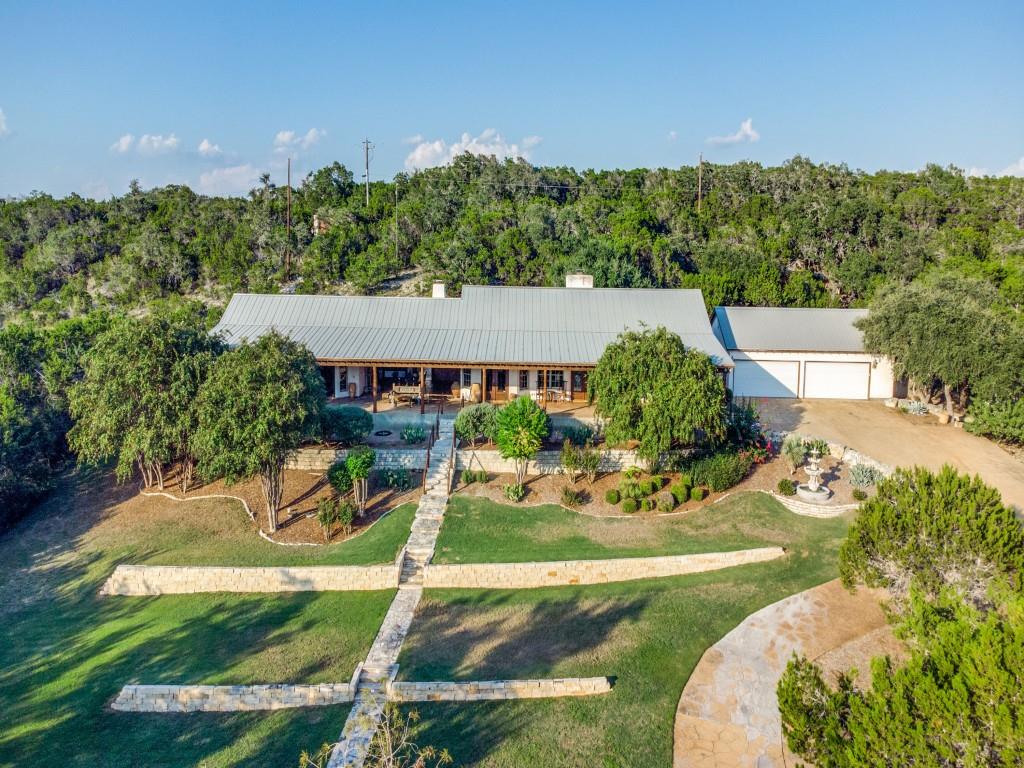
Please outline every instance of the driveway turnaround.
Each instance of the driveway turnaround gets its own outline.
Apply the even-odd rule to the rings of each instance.
[[[936,471],[947,463],[961,471],[979,475],[989,484],[999,489],[1006,503],[1024,510],[1024,463],[992,442],[951,426],[938,424],[934,417],[915,417],[886,406],[877,401],[763,399],[756,401],[763,423],[773,429],[791,431],[845,445],[889,466],[923,466]]]
[[[872,656],[899,653],[900,647],[891,634],[879,603],[880,593],[862,589],[851,595],[836,580],[786,598],[753,614],[704,653],[686,685],[678,705],[674,731],[674,768],[781,768],[798,764],[784,747],[775,689],[789,659],[795,652],[819,661],[827,671],[856,667],[863,683]]]

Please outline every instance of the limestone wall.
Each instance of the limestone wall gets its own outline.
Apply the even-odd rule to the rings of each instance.
[[[114,710],[130,712],[150,712],[241,711],[272,710],[308,706],[325,706],[353,701],[353,691],[350,682],[301,685],[284,684],[278,685],[126,685],[111,706]]]
[[[502,458],[497,450],[459,450],[456,455],[456,471],[466,468],[481,469],[493,473],[513,473],[515,469],[513,460]],[[634,451],[618,450],[602,451],[601,472],[620,471],[631,466],[642,466],[642,461]],[[528,463],[527,475],[559,474],[563,472],[560,455],[560,451],[539,451],[536,458]]]
[[[404,702],[501,700],[599,695],[610,692],[612,688],[610,680],[605,677],[589,678],[455,682],[393,682],[388,686],[387,695],[390,700]]]
[[[691,574],[746,564],[769,561],[783,556],[785,552],[781,547],[766,547],[726,552],[656,557],[542,562],[462,564],[445,565],[431,564],[425,567],[423,576],[425,588],[481,588],[510,589],[595,584]]]
[[[303,591],[343,591],[395,589],[398,584],[400,566],[396,564],[367,566],[250,567],[172,566],[118,565],[100,590],[101,595],[135,595],[184,594],[210,592],[261,593]]]
[[[311,446],[298,449],[288,458],[285,465],[286,469],[291,469],[318,472],[325,472],[333,464],[346,458],[348,453],[347,449],[337,449],[320,446]],[[376,455],[374,467],[378,469],[399,469],[420,470],[424,468],[426,457],[426,448],[394,448],[392,449],[375,449]]]

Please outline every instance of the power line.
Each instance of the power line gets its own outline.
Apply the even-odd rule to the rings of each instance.
[[[370,185],[369,167],[370,159],[370,154],[373,148],[373,145],[367,137],[362,143],[364,151],[364,164],[365,170],[364,174],[365,182],[365,198],[366,206],[369,207]]]

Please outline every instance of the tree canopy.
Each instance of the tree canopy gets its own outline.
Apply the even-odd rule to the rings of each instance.
[[[550,429],[548,416],[532,398],[522,395],[496,411],[494,418],[494,431],[493,435],[501,457],[514,460],[516,484],[521,486],[525,479],[528,462],[540,450],[543,440],[549,433]]]
[[[712,444],[723,440],[726,434],[725,389],[722,379],[709,357],[699,351],[686,348],[678,335],[660,327],[638,331],[627,331],[606,348],[588,380],[588,399],[595,403],[596,414],[606,421],[605,430],[606,440],[612,444],[632,440],[638,441],[637,453],[653,467],[663,453],[674,447],[702,442]]]

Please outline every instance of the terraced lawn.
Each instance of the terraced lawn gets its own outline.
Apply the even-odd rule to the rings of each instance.
[[[514,562],[649,556],[734,550],[769,545],[798,546],[822,527],[818,521],[791,513],[766,494],[745,492],[687,514],[661,517],[609,518],[593,517],[569,511],[557,505],[522,507],[499,504],[484,498],[456,495],[451,499],[440,534],[435,563]]]
[[[654,533],[636,534],[648,522],[579,520],[577,524],[557,508],[529,510],[458,507],[457,537],[448,536],[447,544],[461,543],[458,554],[468,559],[503,560],[521,546],[530,558],[595,557],[733,548],[769,542],[785,544],[791,554],[780,560],[692,576],[597,586],[499,592],[428,590],[400,659],[400,678],[413,680],[476,679],[609,675],[616,679],[611,695],[589,698],[477,704],[416,704],[425,728],[419,742],[448,747],[460,766],[498,767],[517,766],[631,768],[667,768],[671,765],[672,729],[677,702],[686,681],[703,652],[749,614],[777,600],[836,577],[836,553],[848,527],[848,519],[818,520],[795,516],[765,496],[751,495],[722,503],[693,517],[654,522]],[[648,545],[641,549],[637,539],[616,544],[612,532],[644,537]],[[480,525],[477,540],[469,535],[471,519]],[[513,513],[522,513],[523,527],[517,531]]]
[[[96,592],[117,562],[250,562],[258,553],[243,513],[232,509],[239,530],[216,542],[205,541],[195,526],[125,525],[122,491],[90,481],[85,488],[78,480],[66,483],[51,500],[0,540],[0,617],[5,641],[0,646],[0,766],[43,765],[56,761],[68,766],[180,766],[295,765],[301,748],[313,749],[337,736],[347,711],[346,706],[262,713],[165,715],[117,713],[107,707],[124,683],[226,683],[347,681],[369,648],[394,592],[239,595],[210,594],[131,598],[99,598]],[[390,542],[398,533],[374,527],[360,539],[330,548],[333,561],[373,562],[393,558]],[[325,562],[311,557],[310,549],[262,545],[302,562]]]

